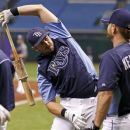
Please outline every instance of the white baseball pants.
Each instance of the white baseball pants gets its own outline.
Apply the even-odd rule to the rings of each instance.
[[[65,108],[70,110],[75,113],[81,115],[81,114],[85,114],[87,116],[85,116],[87,120],[87,122],[86,126],[88,126],[88,127],[92,125],[92,120],[94,119],[96,107],[96,98],[92,97],[92,98],[83,99],[71,98],[62,98],[61,101],[61,105],[65,107]],[[54,121],[53,122],[51,130],[76,130],[73,125],[70,121],[61,117],[55,117]]]
[[[130,130],[130,114],[127,114],[127,115],[119,117],[117,116],[108,117],[104,120],[103,125],[103,126],[102,130]]]

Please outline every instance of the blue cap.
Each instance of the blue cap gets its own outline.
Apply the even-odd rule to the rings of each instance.
[[[122,9],[117,9],[113,11],[111,15],[107,17],[103,17],[101,20],[102,23],[112,23],[118,26],[123,28],[130,29],[130,12],[128,10]]]
[[[35,47],[41,43],[41,42],[44,38],[46,36],[49,34],[48,31],[43,30],[42,28],[37,27],[32,29],[28,32],[27,38],[28,42],[34,47]]]

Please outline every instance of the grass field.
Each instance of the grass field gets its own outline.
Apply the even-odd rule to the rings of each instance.
[[[51,125],[53,117],[51,114],[49,114],[47,110],[41,101],[38,101],[34,107],[31,107],[26,104],[25,105],[17,106],[15,110],[11,112],[11,116],[12,116],[11,120],[8,125],[8,129],[6,130],[50,130]]]
[[[41,101],[38,101],[34,107],[31,107],[26,104],[25,105],[17,106],[11,113],[11,118],[12,116],[11,120],[8,125],[8,129],[6,130],[50,130],[53,119],[53,115],[49,113]],[[29,77],[29,80],[36,80],[36,70],[37,66],[36,63],[26,63],[26,66]],[[95,64],[95,67],[98,72],[98,64]]]
[[[37,64],[33,62],[29,62],[25,64],[25,66],[27,70],[29,78],[29,80],[35,81],[36,79],[37,71],[36,73],[37,69]]]

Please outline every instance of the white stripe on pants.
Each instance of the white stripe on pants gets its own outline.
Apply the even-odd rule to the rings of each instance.
[[[73,112],[78,115],[85,114],[87,119],[87,121],[86,126],[90,127],[88,126],[92,125],[92,120],[94,119],[96,106],[96,98],[92,97],[94,98],[81,99],[73,98],[62,98],[61,101],[61,105],[67,109],[71,110]],[[55,117],[54,121],[53,122],[51,130],[75,130],[75,129],[72,123],[66,119],[59,117]]]

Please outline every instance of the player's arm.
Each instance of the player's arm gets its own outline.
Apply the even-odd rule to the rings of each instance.
[[[97,105],[96,114],[95,118],[94,123],[97,127],[101,127],[101,125],[103,121],[107,114],[109,107],[110,106],[113,94],[113,92],[111,91],[101,91],[100,93],[99,91],[97,98],[98,98],[97,101]]]
[[[38,75],[37,79],[38,81],[38,85],[39,91],[46,106],[48,110],[48,111],[57,116],[61,116],[61,112],[64,108],[63,106],[56,102],[56,97],[55,99],[56,95],[56,92],[54,88],[54,87],[51,82],[46,79],[43,75],[39,73],[39,69],[38,71]]]
[[[61,117],[62,115],[62,117],[67,119],[72,122],[76,129],[77,127],[78,130],[83,129],[86,127],[86,121],[84,117],[80,116],[78,116],[74,113],[73,112],[73,111],[65,109],[65,108],[54,100],[53,100],[48,103],[46,105],[49,111],[50,112],[55,115]]]
[[[58,18],[46,8],[42,5],[40,4],[38,5],[29,5],[21,6],[17,8],[19,13],[19,15],[30,15],[39,16],[42,22],[46,23],[53,22],[57,22],[58,20]]]
[[[0,99],[1,104],[0,105],[0,124],[4,124],[5,122],[10,120],[10,112],[8,112],[14,108],[14,101],[13,86],[13,81],[12,83],[13,75],[13,69],[9,60],[8,59],[4,59],[6,60],[1,61],[0,66],[0,83],[1,81],[0,88],[1,92]],[[10,98],[12,99],[9,99]]]
[[[14,90],[13,86],[14,88],[13,84],[14,70],[14,68],[10,60],[8,59],[3,59],[5,60],[1,61],[0,68],[0,84],[1,82],[0,86],[0,90],[2,91],[0,96],[0,100],[1,104],[2,105],[7,109],[10,111],[13,110],[14,106],[15,108],[14,99]]]
[[[61,111],[65,108],[63,106],[56,102],[56,99],[53,100],[46,104],[46,106],[48,110],[48,111],[57,116],[61,116]]]
[[[70,120],[77,129],[84,128],[86,127],[86,123],[84,117],[82,116],[78,116],[70,110],[68,110],[65,108],[59,103],[57,103],[55,98],[56,94],[54,87],[44,76],[38,73],[38,84],[40,93],[49,112],[57,116],[62,116],[62,117],[67,119]]]
[[[112,100],[113,92],[111,91],[100,91],[97,96],[97,105],[95,119],[94,119],[92,127],[90,128],[84,129],[87,130],[100,130],[102,123],[106,116]]]
[[[38,75],[37,79],[38,81],[38,85],[39,91],[46,106],[49,112],[57,116],[60,116],[61,114],[61,112],[63,108],[60,104],[56,102],[56,97],[55,99],[56,95],[56,92],[54,88],[54,87],[50,81],[47,80],[49,79],[46,79],[43,75],[39,73],[39,68],[38,70]]]
[[[117,86],[119,77],[120,75],[120,70],[115,62],[116,61],[117,63],[117,60],[112,57],[114,56],[110,53],[106,53],[102,59],[101,62],[99,72],[98,90],[98,96],[96,113],[94,121],[94,128],[90,129],[92,130],[96,130],[100,128],[102,123],[103,123],[103,121],[107,115],[109,108],[110,107],[113,96],[113,91],[119,86]]]
[[[2,16],[0,20],[3,26],[5,23],[8,23],[12,17],[19,15],[26,16],[38,16],[43,23],[58,22],[58,18],[46,8],[42,5],[40,4],[36,4],[38,5],[26,5],[15,8],[2,11],[2,12],[4,16],[3,17]]]

